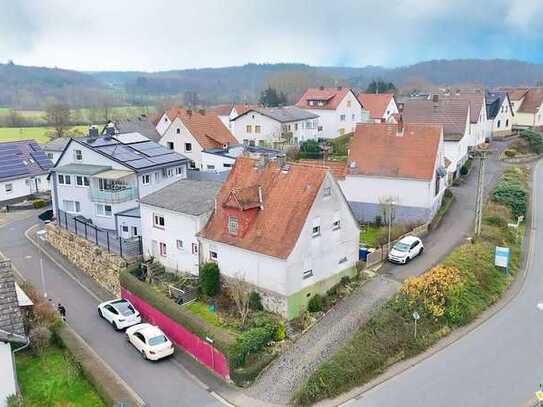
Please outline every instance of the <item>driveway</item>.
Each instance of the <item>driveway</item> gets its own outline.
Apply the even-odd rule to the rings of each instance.
[[[318,365],[350,339],[355,330],[369,319],[371,311],[394,295],[405,278],[422,274],[440,261],[471,233],[474,220],[475,194],[477,186],[478,162],[474,162],[471,173],[465,182],[459,186],[450,188],[456,199],[438,227],[424,238],[425,253],[406,265],[384,264],[376,277],[369,281],[340,303],[322,319],[320,323],[296,342],[286,351],[278,357],[247,391],[250,396],[279,406],[288,403],[293,393],[314,370]],[[504,164],[496,159],[508,142],[497,142],[492,145],[493,154],[487,159],[485,175],[485,191],[489,191],[504,168]]]
[[[97,307],[99,300],[94,293],[100,293],[99,289],[86,290],[48,258],[44,256],[43,261],[47,295],[56,303],[61,302],[67,309],[67,320],[70,325],[113,369],[130,386],[137,392],[149,406],[197,406],[216,407],[223,406],[183,368],[175,358],[154,363],[143,360],[139,355],[126,341],[123,333],[116,332],[104,321],[97,317]],[[0,251],[11,260],[18,271],[37,288],[43,289],[40,276],[40,252],[24,237],[24,232],[36,222],[36,217],[32,216],[11,222],[0,228]],[[93,281],[81,279],[87,288]],[[72,272],[77,276],[77,270],[73,269]]]
[[[348,406],[373,407],[415,406],[422,407],[455,407],[459,406],[482,407],[491,406],[498,407],[525,406],[534,405],[529,403],[542,380],[543,364],[543,312],[537,310],[536,303],[543,302],[543,218],[539,211],[532,219],[532,242],[534,246],[529,255],[526,279],[519,281],[521,288],[517,296],[489,320],[453,344],[420,363],[365,393]],[[543,202],[543,184],[534,182],[536,200],[531,204],[537,211],[539,202]],[[537,180],[543,179],[543,165],[536,169]]]

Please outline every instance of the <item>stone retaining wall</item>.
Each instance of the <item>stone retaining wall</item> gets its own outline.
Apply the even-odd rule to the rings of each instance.
[[[88,274],[101,286],[113,295],[120,295],[119,273],[128,266],[128,262],[116,254],[110,253],[93,243],[52,224],[46,225],[48,242],[79,269]]]

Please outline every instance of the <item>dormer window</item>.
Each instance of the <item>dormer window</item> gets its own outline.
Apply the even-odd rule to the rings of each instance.
[[[230,233],[232,235],[237,235],[238,233],[238,218],[233,216],[228,216],[228,233]]]
[[[83,157],[82,155],[82,151],[80,150],[74,150],[74,159],[77,161],[82,161]]]

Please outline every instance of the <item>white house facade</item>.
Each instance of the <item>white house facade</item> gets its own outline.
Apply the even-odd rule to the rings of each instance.
[[[486,104],[488,129],[493,137],[501,137],[511,135],[514,118],[513,108],[507,92],[503,91],[490,91],[486,93]]]

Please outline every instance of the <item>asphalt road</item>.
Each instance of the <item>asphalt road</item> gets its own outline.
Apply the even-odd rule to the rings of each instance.
[[[420,363],[365,393],[356,401],[348,405],[363,407],[383,407],[406,406],[429,407],[456,407],[461,406],[478,407],[489,406],[498,407],[527,406],[543,378],[543,312],[536,309],[536,304],[543,301],[543,217],[541,213],[534,216],[533,223],[535,230],[532,243],[534,248],[529,259],[527,276],[518,295],[500,311],[473,331],[453,344]],[[533,203],[537,211],[539,203],[543,202],[543,184],[534,182],[536,199]],[[543,166],[538,166],[536,177],[539,182],[543,179]]]
[[[145,361],[125,339],[124,333],[116,332],[103,320],[97,317],[97,308],[98,300],[93,297],[44,255],[44,268],[47,293],[54,303],[60,302],[67,307],[68,322],[87,342],[144,400],[148,406],[193,406],[218,407],[223,405],[201,386],[179,365],[177,360],[169,359],[157,362]],[[11,260],[20,273],[36,287],[42,289],[40,274],[40,254],[37,248],[26,239],[24,232],[38,221],[33,217],[14,221],[0,228],[0,251]]]

